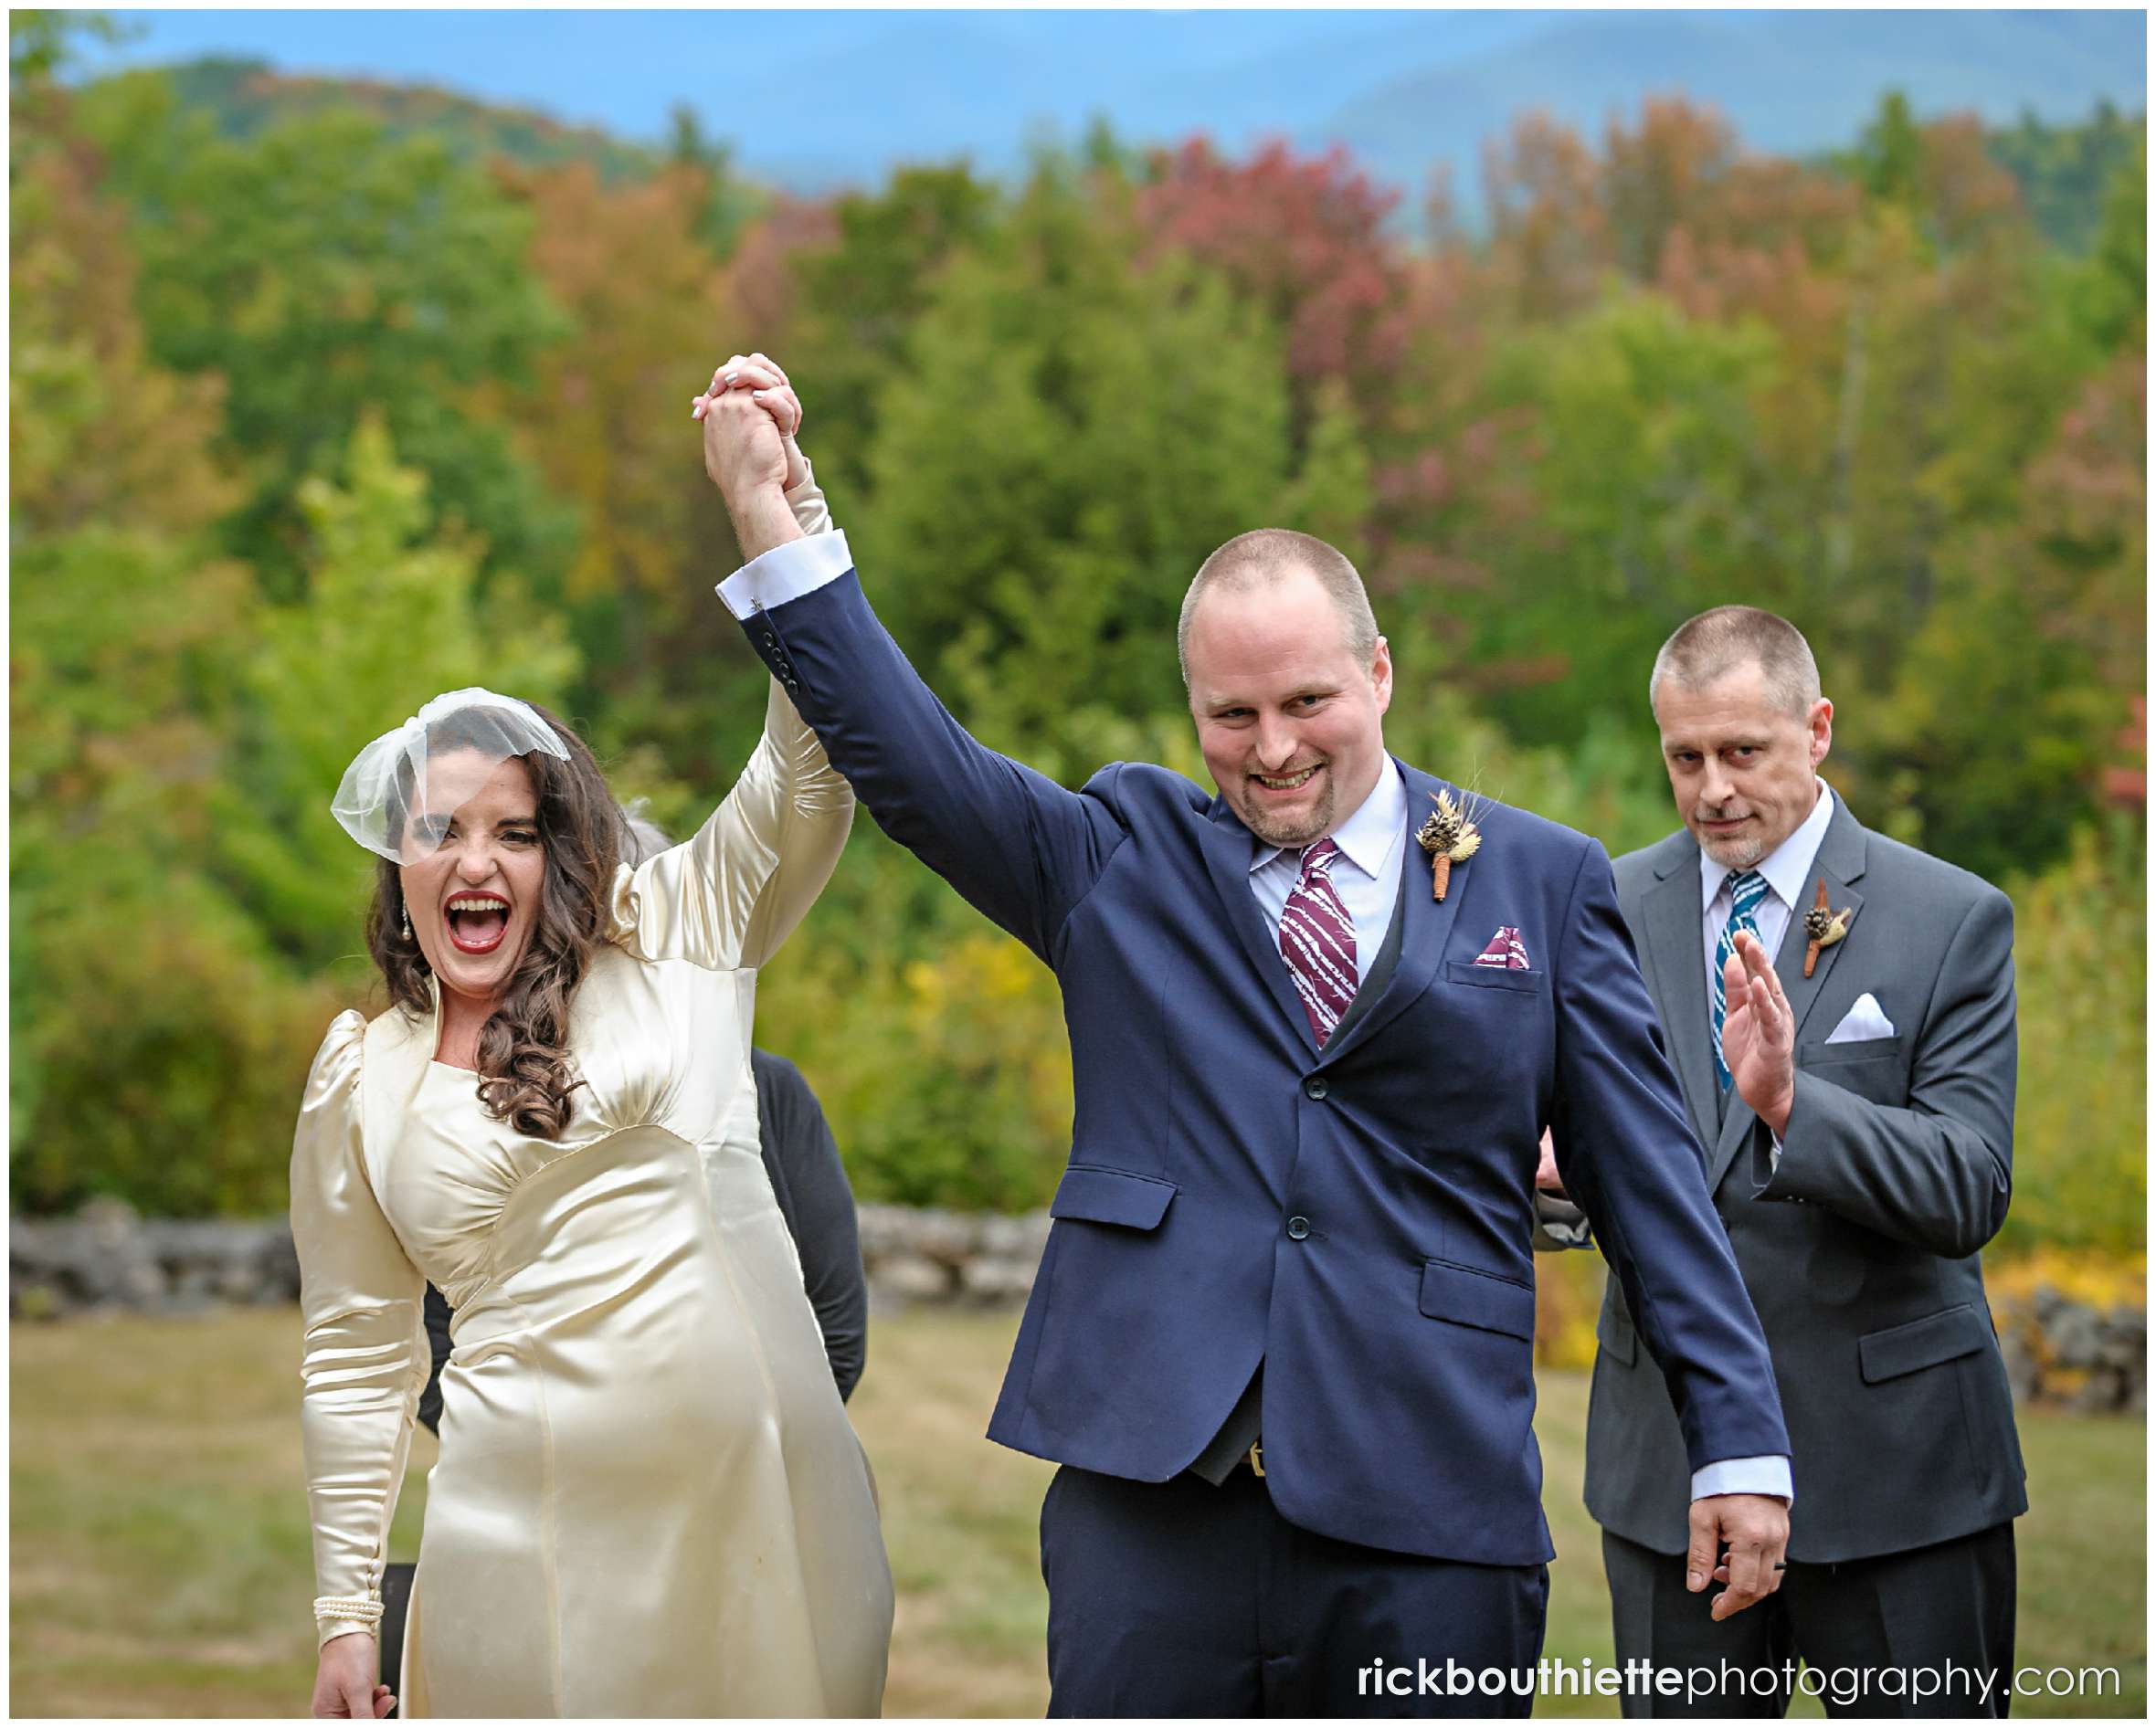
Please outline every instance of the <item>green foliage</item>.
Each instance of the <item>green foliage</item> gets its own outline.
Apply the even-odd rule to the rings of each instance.
[[[2015,884],[2015,957],[2020,1047],[2013,1204],[1998,1246],[2006,1252],[2044,1245],[2124,1253],[2144,1249],[2147,1165],[2145,834],[2137,828],[2103,835],[2084,827],[2059,866]]]
[[[2085,123],[2053,126],[2025,110],[2015,126],[1991,133],[1987,142],[1991,156],[2013,173],[2034,219],[2050,244],[2076,256],[2088,252],[2108,223],[2113,186],[2138,163],[2145,163],[2146,117],[2124,117],[2107,100],[2101,100]]]
[[[1779,511],[1786,495],[1767,427],[1784,367],[1771,333],[1754,324],[1723,327],[1687,321],[1658,296],[1620,297],[1562,330],[1517,338],[1499,365],[1497,389],[1504,403],[1535,407],[1539,424],[1539,519],[1506,549],[1508,581],[1475,615],[1479,627],[1464,658],[1480,666],[1526,660],[1562,644],[1562,671],[1491,698],[1491,712],[1525,741],[1549,743],[1579,737],[1593,713],[1613,710],[1652,750],[1644,674],[1663,639],[1686,617],[1737,593],[1763,606],[1790,608],[1802,592],[1807,535]]]
[[[835,233],[828,242],[807,248],[790,262],[799,290],[785,336],[787,371],[817,402],[814,441],[822,485],[835,495],[861,492],[869,483],[868,449],[877,432],[880,393],[902,372],[910,334],[932,296],[936,277],[951,258],[978,247],[1005,217],[999,191],[962,164],[901,166],[882,190],[840,196],[830,211]],[[759,331],[745,347],[764,347],[778,337]]]
[[[775,353],[801,388],[817,468],[889,624],[944,698],[987,742],[1073,785],[1111,759],[1161,762],[1205,784],[1172,648],[1181,595],[1202,557],[1235,532],[1274,522],[1320,533],[1364,569],[1398,674],[1387,742],[1402,757],[1632,850],[1675,825],[1643,688],[1654,648],[1684,616],[1732,599],[1782,610],[1810,636],[1838,711],[1833,776],[1865,818],[1993,878],[2020,873],[2024,1077],[2019,1197],[2006,1241],[2119,1245],[2139,1222],[2137,1099],[2090,1079],[2141,1061],[2132,859],[2077,838],[2145,796],[2118,756],[2146,675],[2145,169],[2139,121],[1994,134],[1886,100],[1838,170],[1753,155],[1713,114],[1669,98],[1591,142],[1547,120],[1524,121],[1492,169],[1503,217],[1487,241],[1411,253],[1386,228],[1387,198],[1346,154],[1224,157],[1200,140],[1141,158],[1097,125],[1074,156],[1045,145],[1009,191],[958,165],[915,167],[822,205],[765,195],[688,119],[661,151],[614,144],[429,91],[288,79],[230,63],[59,85],[76,14],[11,18],[12,1137],[16,1203],[47,1209],[110,1191],[157,1210],[274,1209],[298,1082],[330,1011],[368,991],[357,923],[371,869],[325,807],[351,753],[441,689],[482,682],[562,708],[630,796],[677,833],[698,822],[752,747],[765,678],[709,590],[735,556],[683,410],[712,364],[737,347]],[[797,1059],[823,1094],[863,1196],[999,1207],[1039,1204],[1067,1151],[1071,1074],[1052,978],[863,819],[819,907],[761,982],[759,1040]]]
[[[109,12],[11,9],[8,21],[11,58],[11,87],[47,83],[73,62],[73,41],[86,36],[109,44],[120,41],[132,32]]]
[[[611,182],[634,181],[658,167],[658,153],[594,128],[567,125],[540,112],[472,100],[437,87],[280,73],[261,60],[211,55],[174,65],[165,70],[183,105],[206,111],[223,136],[250,138],[286,121],[334,110],[357,110],[367,113],[397,137],[423,134],[444,143],[460,160],[480,165],[497,158],[531,168],[587,163]]]
[[[697,237],[714,257],[723,260],[732,255],[745,227],[767,206],[768,200],[756,185],[738,175],[731,144],[706,137],[692,105],[676,102],[670,113],[671,134],[669,158],[673,166],[692,172],[699,178]]]
[[[272,942],[312,968],[355,948],[359,910],[372,887],[373,865],[330,817],[328,796],[356,750],[441,691],[481,684],[548,705],[559,703],[578,666],[557,614],[534,610],[509,581],[497,583],[483,608],[477,599],[477,548],[453,540],[427,542],[427,479],[419,470],[398,467],[386,431],[370,418],[353,436],[343,489],[318,478],[302,483],[298,501],[311,533],[305,599],[263,608],[239,674],[248,706],[237,728],[234,767],[218,789],[216,817],[219,864]]]
[[[1297,469],[1277,332],[1212,275],[1172,257],[1142,272],[1127,268],[1133,240],[1115,199],[1048,162],[1036,174],[1010,223],[980,250],[951,260],[912,332],[906,369],[884,391],[870,455],[872,497],[853,532],[895,632],[958,713],[1004,746],[1067,778],[1092,772],[1086,739],[1104,723],[1181,708],[1172,642],[1183,592],[1204,556],[1234,533],[1266,522],[1354,527],[1367,512],[1368,477],[1348,410],[1337,400],[1321,421],[1306,468]]]
[[[2145,143],[2120,161],[2104,187],[2100,219],[2087,259],[2073,279],[2073,311],[2077,323],[2100,351],[2108,353],[2130,342],[2145,347],[2147,282],[2147,211]]]
[[[483,379],[513,379],[568,330],[525,266],[531,218],[488,177],[428,133],[396,139],[380,121],[349,109],[287,120],[244,142],[220,139],[200,111],[182,109],[155,74],[134,74],[93,87],[81,100],[81,125],[109,155],[111,185],[137,211],[141,312],[155,358],[181,373],[214,371],[225,380],[224,452],[251,475],[250,497],[227,525],[227,545],[273,582],[292,573],[303,528],[296,504],[301,482],[333,464],[364,411],[381,412],[399,447],[428,471],[440,517],[480,532],[494,566],[522,568],[546,588],[572,550],[575,521],[544,493],[502,425],[475,418],[462,400]]]

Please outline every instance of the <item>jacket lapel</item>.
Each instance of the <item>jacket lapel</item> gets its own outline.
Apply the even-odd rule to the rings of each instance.
[[[1217,796],[1200,829],[1200,847],[1230,927],[1242,946],[1264,985],[1313,1056],[1317,1052],[1306,1014],[1249,883],[1254,838],[1221,798]]]
[[[1451,929],[1463,901],[1474,890],[1478,859],[1454,868],[1445,901],[1437,902],[1431,893],[1429,859],[1411,837],[1432,807],[1435,793],[1445,788],[1461,796],[1459,789],[1405,764],[1399,764],[1407,794],[1409,834],[1403,847],[1401,905],[1398,915],[1405,920],[1397,964],[1369,1009],[1329,1042],[1323,1055],[1328,1062],[1375,1035],[1427,990],[1442,960]]]
[[[1699,1142],[1704,1149],[1716,1136],[1717,1080],[1712,1059],[1709,1011],[1706,986],[1698,853],[1686,834],[1681,837],[1687,842],[1661,878],[1642,899],[1643,951],[1671,1046],[1671,1053]]]
[[[1808,942],[1802,916],[1815,896],[1817,881],[1824,879],[1834,910],[1853,909],[1852,929],[1864,901],[1851,885],[1864,874],[1865,864],[1865,832],[1837,794],[1833,817],[1807,877],[1799,905],[1792,912],[1774,964],[1795,1021],[1794,1035],[1801,1041],[1807,1021],[1846,942],[1822,950],[1812,978],[1804,979],[1802,963]],[[1709,1192],[1717,1188],[1758,1118],[1733,1088],[1709,1165]]]

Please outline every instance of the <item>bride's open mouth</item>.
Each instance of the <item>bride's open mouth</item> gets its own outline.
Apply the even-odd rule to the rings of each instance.
[[[445,905],[445,924],[451,944],[461,953],[477,955],[491,953],[500,945],[507,933],[510,909],[508,901],[496,895],[463,893],[451,897]]]

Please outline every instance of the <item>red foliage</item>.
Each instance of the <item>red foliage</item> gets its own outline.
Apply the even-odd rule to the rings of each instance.
[[[839,238],[839,224],[830,201],[803,201],[781,194],[767,213],[746,231],[726,271],[727,298],[742,320],[741,328],[755,348],[775,354],[787,351],[787,337],[801,294],[792,261],[799,252],[833,246]]]
[[[2116,741],[2119,752],[2134,759],[2134,765],[2113,765],[2105,770],[2103,784],[2105,795],[2112,803],[2145,810],[2147,802],[2146,737],[2146,697],[2138,693],[2129,698],[2132,719],[2128,726],[2122,729]]]
[[[1320,157],[1297,157],[1284,142],[1269,142],[1242,163],[1227,160],[1202,136],[1153,157],[1153,181],[1140,191],[1136,211],[1146,238],[1142,259],[1176,248],[1215,266],[1277,318],[1287,332],[1290,368],[1300,389],[1327,376],[1343,378],[1362,399],[1401,361],[1411,330],[1411,301],[1414,277],[1401,249],[1383,230],[1400,195],[1375,184],[1338,145]]]

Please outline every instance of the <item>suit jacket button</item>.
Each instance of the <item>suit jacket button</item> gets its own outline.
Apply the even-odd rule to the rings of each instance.
[[[1287,1222],[1286,1230],[1290,1238],[1298,1241],[1305,1239],[1310,1232],[1309,1221],[1304,1217],[1297,1215],[1291,1217]]]
[[[1327,1095],[1329,1090],[1326,1080],[1321,1076],[1312,1076],[1305,1081],[1304,1087],[1306,1096],[1315,1101],[1323,1101]]]

